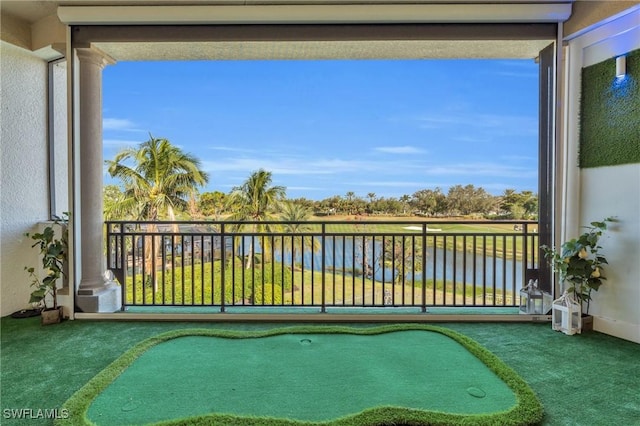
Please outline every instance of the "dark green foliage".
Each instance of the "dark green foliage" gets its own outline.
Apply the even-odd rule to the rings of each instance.
[[[155,276],[156,287],[154,291],[154,277],[147,275],[143,282],[142,274],[136,274],[134,294],[132,275],[127,277],[127,290],[126,299],[129,304],[145,304],[214,305],[221,305],[221,291],[223,274],[225,285],[225,304],[260,304],[276,305],[281,304],[283,291],[290,291],[292,287],[292,271],[286,266],[279,262],[259,263],[255,268],[248,270],[244,268],[241,261],[235,261],[233,268],[230,263],[224,268],[224,275],[221,262],[207,263],[203,265],[197,263],[193,269],[190,265],[178,266],[174,269],[158,270]]]
[[[42,268],[45,273],[44,279],[39,278],[34,267],[24,267],[25,270],[32,279],[31,286],[36,289],[31,293],[29,303],[37,305],[42,305],[46,309],[46,296],[51,295],[53,304],[52,308],[57,308],[57,283],[59,279],[65,276],[65,266],[68,255],[68,234],[67,230],[68,218],[68,214],[64,212],[62,217],[55,217],[53,224],[45,227],[41,233],[29,234],[24,234],[34,240],[33,248],[38,247],[41,256]],[[60,227],[60,237],[56,236],[56,227]]]
[[[555,272],[559,272],[561,281],[568,284],[567,292],[572,293],[578,303],[586,303],[586,314],[589,309],[589,303],[592,299],[591,294],[593,290],[597,291],[605,279],[602,265],[608,264],[607,259],[598,252],[602,248],[597,242],[607,228],[607,223],[616,221],[612,218],[607,218],[602,221],[592,222],[585,232],[577,238],[569,240],[562,244],[560,250],[553,250],[546,246],[541,246],[545,256]]]
[[[615,79],[615,57],[582,69],[582,90],[581,105],[579,166],[585,168],[634,163],[640,162],[640,50],[634,50],[626,56],[627,76],[623,79]]]

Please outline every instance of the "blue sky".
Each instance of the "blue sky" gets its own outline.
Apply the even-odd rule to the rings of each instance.
[[[272,172],[274,184],[286,186],[289,198],[304,197],[317,200],[351,191],[364,198],[371,192],[380,197],[399,197],[419,190],[440,187],[445,193],[450,186],[472,184],[483,187],[492,194],[500,194],[507,188],[537,192],[538,69],[533,60],[335,60],[312,61],[277,61],[120,62],[105,68],[103,75],[104,158],[109,160],[120,150],[147,140],[149,133],[158,138],[164,138],[201,159],[203,169],[210,173],[210,183],[202,190],[228,192],[247,178],[251,172],[263,168]],[[105,172],[105,183],[113,183]]]

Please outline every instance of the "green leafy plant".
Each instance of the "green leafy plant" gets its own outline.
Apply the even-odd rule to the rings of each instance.
[[[24,269],[29,275],[32,280],[30,286],[36,288],[31,292],[29,303],[39,307],[47,308],[47,296],[51,295],[54,310],[58,307],[57,302],[57,283],[60,278],[65,276],[64,270],[68,255],[68,233],[67,229],[68,221],[68,214],[63,212],[62,217],[54,217],[53,224],[45,227],[42,232],[32,234],[26,233],[25,235],[35,241],[32,247],[38,247],[41,255],[42,268],[45,274],[43,278],[39,277],[34,267],[25,266]],[[56,237],[56,227],[60,227],[60,237]]]
[[[607,260],[600,252],[601,247],[598,243],[601,236],[607,229],[607,223],[615,222],[614,218],[609,217],[601,221],[591,222],[590,226],[586,227],[586,231],[577,238],[566,241],[561,245],[560,250],[552,249],[545,245],[541,246],[545,257],[553,268],[554,272],[558,272],[560,280],[568,285],[566,291],[572,294],[579,303],[586,304],[585,314],[589,312],[589,306],[592,299],[591,293],[598,290],[605,279],[603,265],[608,264]]]

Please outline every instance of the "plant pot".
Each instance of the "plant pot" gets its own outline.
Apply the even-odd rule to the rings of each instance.
[[[63,307],[54,308],[41,311],[41,325],[48,325],[53,324],[60,323],[63,317]]]
[[[581,322],[582,326],[581,327],[581,332],[593,331],[593,316],[589,315],[582,315]]]

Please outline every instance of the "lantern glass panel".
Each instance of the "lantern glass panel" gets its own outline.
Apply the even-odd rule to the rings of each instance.
[[[519,311],[523,314],[544,314],[544,307],[543,292],[537,288],[537,280],[530,280],[528,284],[520,290],[520,302]]]
[[[581,311],[580,306],[570,295],[565,292],[561,297],[553,302],[552,307],[552,326],[553,330],[561,331],[566,334],[570,335],[582,332],[581,331]]]

